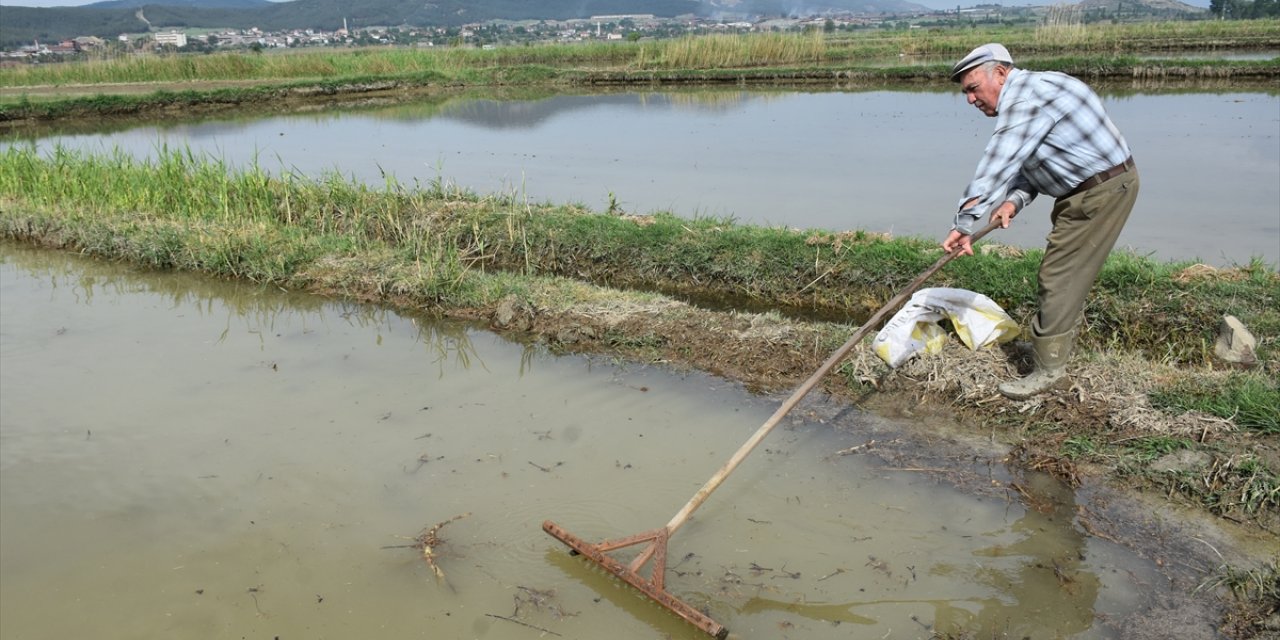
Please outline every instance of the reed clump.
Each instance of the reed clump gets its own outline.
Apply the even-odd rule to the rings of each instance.
[[[806,34],[777,33],[759,34],[719,34],[686,37],[675,40],[641,44],[636,54],[634,67],[641,69],[678,69],[745,68],[765,66],[819,64],[826,61],[828,47],[822,31],[814,31]]]
[[[0,86],[59,85],[163,82],[205,80],[282,80],[390,75],[408,75],[433,72],[441,65],[435,54],[409,49],[385,49],[381,50],[317,50],[271,54],[257,54],[249,52],[228,52],[205,55],[148,55],[109,59],[99,59],[76,63],[8,68],[0,73]]]
[[[1083,6],[1077,5],[1055,5],[1050,7],[1042,23],[1036,27],[1035,35],[1038,46],[1045,47],[1049,46],[1060,47],[1079,47],[1086,41],[1087,31],[1083,22]]]

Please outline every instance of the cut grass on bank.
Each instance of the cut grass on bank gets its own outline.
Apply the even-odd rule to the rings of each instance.
[[[390,175],[378,189],[333,174],[313,179],[284,171],[272,175],[259,167],[236,168],[186,150],[159,149],[154,160],[137,160],[123,153],[91,154],[59,148],[43,157],[30,146],[15,145],[0,155],[0,193],[10,201],[4,212],[9,224],[28,215],[61,229],[110,224],[103,238],[83,237],[77,242],[91,246],[116,243],[145,228],[261,229],[264,239],[311,249],[261,248],[262,255],[275,257],[251,270],[254,278],[282,282],[297,278],[319,247],[343,247],[346,254],[386,250],[417,266],[429,265],[440,281],[429,300],[448,299],[452,290],[465,286],[467,271],[514,273],[527,276],[563,276],[622,288],[657,291],[734,306],[760,306],[852,320],[867,316],[939,256],[934,241],[908,238],[890,239],[854,231],[800,230],[751,226],[713,218],[683,219],[666,213],[643,218],[593,213],[579,207],[528,203],[513,194],[481,197],[441,183],[405,186]],[[1208,363],[1221,315],[1234,314],[1260,335],[1280,335],[1280,276],[1261,262],[1227,270],[1201,270],[1117,252],[1106,263],[1087,311],[1083,343],[1093,348],[1141,352],[1153,360],[1195,364]],[[1039,251],[993,252],[954,262],[933,282],[984,292],[1021,321],[1034,311]],[[154,266],[206,269],[198,264],[178,264],[183,252],[175,251],[169,260],[153,257]],[[1275,357],[1274,341],[1263,341],[1259,355],[1264,361]],[[60,219],[57,210],[71,211],[76,224]],[[252,262],[247,255],[236,262],[238,273]],[[304,251],[281,264],[291,250]]]
[[[1194,380],[1189,379],[1176,382],[1152,394],[1153,405],[1167,410],[1179,412],[1195,410],[1223,418],[1230,418],[1240,427],[1265,435],[1280,436],[1280,381],[1260,375],[1242,375],[1218,381]]]

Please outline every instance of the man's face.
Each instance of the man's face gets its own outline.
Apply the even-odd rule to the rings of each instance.
[[[960,84],[967,101],[989,117],[996,117],[999,96],[1008,74],[1008,69],[1003,66],[986,67],[980,66],[966,72],[961,78]]]

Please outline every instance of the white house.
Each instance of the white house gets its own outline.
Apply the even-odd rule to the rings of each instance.
[[[167,33],[156,33],[154,37],[157,45],[171,45],[178,48],[185,47],[188,43],[186,34],[179,32],[171,32]]]

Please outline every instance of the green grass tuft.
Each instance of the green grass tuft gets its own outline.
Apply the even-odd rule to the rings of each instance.
[[[1150,398],[1153,406],[1173,412],[1196,410],[1223,418],[1231,418],[1240,428],[1252,430],[1264,435],[1280,435],[1280,382],[1261,373],[1242,373],[1233,375],[1217,382],[1208,382],[1201,380],[1181,380],[1151,393]]]

